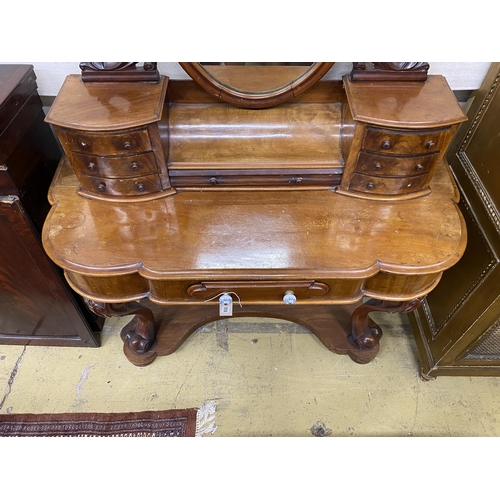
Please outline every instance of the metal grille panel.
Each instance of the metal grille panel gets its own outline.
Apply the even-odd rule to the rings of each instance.
[[[466,360],[500,360],[500,321],[492,326],[480,340],[467,354],[463,359]]]

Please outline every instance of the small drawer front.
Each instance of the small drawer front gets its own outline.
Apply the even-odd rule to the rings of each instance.
[[[313,173],[305,172],[291,173],[287,171],[280,174],[272,175],[267,172],[245,171],[242,169],[238,171],[208,171],[180,170],[170,169],[169,172],[173,188],[226,188],[237,187],[260,188],[283,187],[292,188],[335,187],[339,185],[342,174],[342,170],[326,170],[323,172]]]
[[[151,142],[147,128],[143,128],[132,132],[122,133],[93,134],[85,132],[66,131],[66,138],[69,144],[70,150],[75,152],[106,156],[146,152],[152,149]]]
[[[187,290],[188,296],[205,301],[214,298],[218,299],[218,295],[225,292],[235,292],[242,301],[283,301],[284,297],[287,292],[292,292],[296,299],[303,300],[318,298],[325,296],[328,292],[329,288],[327,284],[314,281],[315,280],[305,281],[231,281],[225,282],[221,281],[203,282],[191,285]]]
[[[155,157],[153,152],[143,153],[143,154],[118,157],[104,157],[100,156],[86,155],[75,153],[72,156],[74,164],[73,166],[80,174],[111,178],[120,178],[135,177],[153,173],[157,171]]]
[[[422,175],[410,177],[383,177],[371,176],[360,174],[353,174],[350,186],[350,190],[377,195],[398,195],[412,193],[424,189],[429,184],[429,175]]]
[[[380,176],[412,176],[425,174],[430,172],[435,165],[439,157],[436,153],[429,155],[417,157],[405,157],[378,155],[376,154],[360,152],[356,168],[356,172],[366,174]]]
[[[362,149],[378,153],[391,154],[421,154],[434,153],[441,150],[445,144],[447,135],[446,132],[451,129],[425,130],[414,132],[389,130],[370,127],[367,127],[363,141]]]
[[[82,189],[91,193],[106,197],[111,196],[136,196],[145,195],[161,191],[162,185],[158,175],[151,175],[132,178],[118,179],[102,178],[94,176],[81,175],[79,179]]]

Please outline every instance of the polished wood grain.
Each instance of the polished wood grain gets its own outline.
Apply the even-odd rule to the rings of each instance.
[[[243,109],[226,104],[209,101],[188,84],[188,90],[178,91],[179,82],[173,81],[167,118],[159,124],[160,133],[164,142],[169,144],[168,165],[172,186],[179,191],[189,189],[235,190],[306,189],[332,189],[339,185],[343,169],[343,163],[340,151],[342,98],[338,82],[329,82],[301,95],[299,100],[268,109]]]
[[[465,121],[466,117],[444,77],[440,75],[428,75],[426,82],[350,82],[348,77],[343,78],[346,94],[355,120],[380,126],[400,129],[407,128],[417,130],[431,127],[435,128],[448,126]]]
[[[387,290],[385,298],[399,300],[429,291],[429,283],[414,284],[407,289],[408,276],[436,276],[459,260],[465,246],[463,220],[454,202],[455,191],[445,163],[433,182],[433,195],[403,204],[354,200],[327,191],[234,193],[230,192],[187,192],[147,203],[117,204],[75,198],[76,180],[65,160],[50,195],[54,206],[44,228],[44,245],[51,258],[73,276],[87,275],[93,286],[87,289],[83,282],[77,283],[79,292],[95,300],[119,301],[127,289],[130,296],[148,295],[150,290],[160,290],[163,280],[192,280],[191,284],[217,276],[220,280],[279,279],[298,279],[333,280],[329,294],[336,290],[335,280],[347,280],[350,290],[353,280],[374,282],[375,276],[382,272],[401,277],[400,285],[392,284],[392,291]],[[153,298],[159,302],[184,300],[187,296],[169,295],[167,284],[162,294]],[[105,279],[98,296],[96,283],[101,277]],[[359,294],[344,297],[353,301],[361,298]],[[339,301],[339,295],[332,295],[330,302]]]
[[[220,100],[215,96],[207,92],[198,84],[192,80],[169,80],[167,91],[167,101],[170,103],[183,103],[194,102],[207,103],[211,102],[220,104]],[[311,102],[342,102],[346,100],[345,92],[341,81],[327,80],[320,80],[305,91],[288,99],[286,103]]]
[[[314,168],[330,166],[340,166],[342,162],[340,155],[340,103],[287,104],[264,110],[246,110],[223,104],[203,104],[172,104],[169,111],[170,143],[169,168],[205,168],[216,165],[218,169],[237,168],[262,168],[267,165],[276,168],[280,165],[290,167]]]
[[[48,196],[53,206],[43,232],[44,248],[52,260],[64,268],[68,283],[103,314],[137,315],[123,331],[124,351],[129,360],[140,367],[150,363],[157,355],[171,354],[196,327],[217,316],[219,294],[226,292],[233,296],[235,315],[274,315],[307,325],[330,350],[348,355],[360,364],[371,361],[378,351],[380,331],[369,317],[370,311],[409,311],[438,284],[443,272],[460,260],[466,245],[465,221],[457,207],[458,193],[446,162],[441,159],[457,121],[449,122],[450,110],[421,111],[420,106],[432,108],[432,95],[444,103],[455,98],[442,80],[433,79],[430,84],[405,83],[410,89],[391,85],[386,90],[342,91],[339,82],[323,82],[285,104],[267,109],[241,108],[217,101],[217,96],[204,95],[189,82],[173,82],[160,120],[154,124],[164,156],[166,170],[177,192],[174,196],[123,203],[126,193],[117,191],[117,199],[95,199],[78,196],[78,178],[70,167],[71,154],[100,156],[90,151],[71,152],[62,161]],[[98,158],[99,168],[109,168],[111,157],[120,156],[120,146],[113,142],[115,134],[136,133],[139,129],[122,124],[101,131],[68,126],[64,129],[85,142],[84,136],[99,135],[97,143],[109,146],[105,161]],[[380,301],[354,311],[348,331],[332,332],[334,305],[359,303],[364,296]],[[358,100],[363,104],[363,91],[379,99],[380,112],[372,123],[360,120]],[[159,326],[150,314],[134,303],[164,305],[167,321]],[[367,177],[366,191],[370,182],[383,187],[373,198],[353,182],[354,175]],[[389,158],[384,169],[374,174],[363,171],[370,163],[366,155]],[[124,182],[138,177],[109,177],[106,182]],[[102,176],[85,174],[98,188]],[[130,153],[134,158],[145,152],[132,147]],[[403,110],[394,114],[394,99]],[[345,190],[357,196],[343,196]],[[407,188],[415,182],[415,192]],[[86,116],[87,125],[95,122]]]
[[[163,76],[159,83],[126,83],[114,84],[97,82],[84,84],[79,75],[69,75],[63,85],[63,91],[59,93],[47,114],[47,121],[52,124],[74,130],[93,131],[110,131],[141,126],[160,120],[163,108],[168,78]]]

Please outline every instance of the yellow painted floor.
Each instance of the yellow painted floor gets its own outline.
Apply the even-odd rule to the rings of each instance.
[[[0,413],[113,412],[119,412],[196,407],[211,401],[216,403],[215,423],[217,427],[212,436],[313,436],[311,429],[318,421],[335,436],[500,436],[500,378],[440,377],[428,383],[420,379],[417,352],[406,315],[372,315],[384,331],[379,356],[367,365],[355,364],[350,358],[331,353],[308,331],[293,323],[261,318],[229,319],[207,325],[196,332],[172,355],[158,358],[148,367],[138,368],[129,363],[123,354],[119,331],[131,318],[107,319],[102,334],[102,348],[77,348],[0,346]]]

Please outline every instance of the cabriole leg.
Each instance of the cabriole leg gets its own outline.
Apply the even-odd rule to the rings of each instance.
[[[121,337],[124,343],[124,353],[129,361],[137,366],[146,366],[152,363],[157,355],[153,350],[156,342],[156,337],[154,316],[151,310],[137,302],[117,304],[112,304],[96,302],[85,298],[85,301],[91,311],[99,316],[104,317],[135,315],[133,319],[121,330]]]
[[[351,332],[348,338],[351,344],[360,350],[366,350],[373,349],[378,346],[382,334],[382,330],[368,315],[372,312],[408,313],[419,307],[425,297],[423,297],[409,301],[399,302],[371,299],[359,306],[353,313],[351,317]]]

